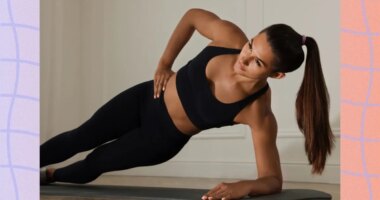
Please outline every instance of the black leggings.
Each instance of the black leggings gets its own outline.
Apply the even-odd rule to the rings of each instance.
[[[103,173],[111,171],[127,169],[140,166],[144,166],[155,165],[167,161],[176,155],[188,141],[191,137],[180,132],[174,125],[168,113],[162,96],[158,99],[153,99],[153,81],[148,81],[135,86],[119,94],[104,105],[87,121],[76,129],[57,135],[40,146],[40,167],[64,161],[78,153],[95,148],[85,159],[56,170],[53,177],[55,181],[75,183],[87,183],[94,180]]]

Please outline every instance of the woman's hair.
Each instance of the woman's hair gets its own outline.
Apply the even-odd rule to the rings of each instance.
[[[302,48],[303,42],[307,49],[307,53],[303,80],[297,95],[296,102],[296,116],[299,129],[305,135],[305,150],[307,154],[309,162],[312,166],[312,173],[316,173],[321,174],[325,165],[327,154],[331,154],[331,150],[334,145],[334,138],[329,121],[329,96],[322,71],[318,46],[315,40],[311,37],[304,38],[288,25],[282,24],[276,24],[266,28],[259,33],[265,33],[275,56],[274,64],[274,72],[290,72],[299,68],[304,59],[304,53]]]

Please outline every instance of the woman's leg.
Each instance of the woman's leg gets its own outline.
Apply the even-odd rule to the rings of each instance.
[[[153,165],[167,161],[176,155],[188,141],[190,137],[180,132],[174,125],[167,111],[162,98],[155,100],[152,98],[153,94],[153,85],[152,83],[143,96],[141,102],[141,126],[128,132],[112,142],[105,144],[97,148],[92,152],[83,160],[63,168],[57,169],[53,175],[53,179],[59,182],[86,183],[95,179],[103,173],[111,171],[128,169],[133,167]]]
[[[107,171],[122,169],[126,168],[124,161],[128,160],[132,157],[139,156],[139,151],[138,145],[142,142],[140,138],[139,129],[134,129],[116,140],[102,145],[98,147],[92,152],[83,160],[77,162],[65,167],[55,170],[53,177],[54,181],[62,182],[81,183],[86,183],[91,181],[97,178],[98,176]]]
[[[133,130],[117,139],[109,143],[103,145],[97,148],[92,152],[83,160],[77,162],[65,167],[58,169],[56,169],[53,175],[53,180],[58,182],[81,183],[87,183],[93,181],[102,174],[106,172],[120,170],[128,169],[140,166],[146,166],[158,164],[167,161],[178,153],[186,143],[188,139],[185,137],[180,136],[179,138],[169,136],[165,138],[161,136],[156,132],[149,133],[139,128]]]
[[[55,136],[40,146],[40,167],[42,167],[63,161],[80,152],[92,149],[106,142],[110,141],[119,137],[125,133],[140,126],[140,113],[141,91],[145,89],[147,83],[142,83],[127,90],[119,94],[112,99],[95,112],[93,116],[87,121],[77,128]]]

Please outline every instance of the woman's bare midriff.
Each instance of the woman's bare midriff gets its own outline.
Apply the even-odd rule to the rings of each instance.
[[[164,101],[166,105],[168,112],[174,124],[177,128],[179,130],[183,133],[187,135],[194,135],[200,132],[200,131],[191,121],[188,117],[183,107],[178,95],[176,85],[176,75],[178,74],[173,74],[168,81],[164,94]]]

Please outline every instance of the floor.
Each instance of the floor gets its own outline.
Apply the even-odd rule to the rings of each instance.
[[[128,176],[121,176],[103,175],[90,184],[111,185],[140,186],[149,186],[153,187],[157,186],[162,187],[194,188],[199,189],[208,189],[213,187],[217,184],[221,182],[233,182],[238,180],[228,179],[215,179],[195,178],[161,177],[150,177]],[[301,189],[312,189],[326,192],[332,195],[333,200],[340,200],[340,184],[325,184],[315,183],[285,182],[283,186],[284,189],[290,189],[294,188]],[[42,196],[40,200],[78,200],[74,198],[54,197]],[[83,198],[82,198],[79,200],[88,200]]]

